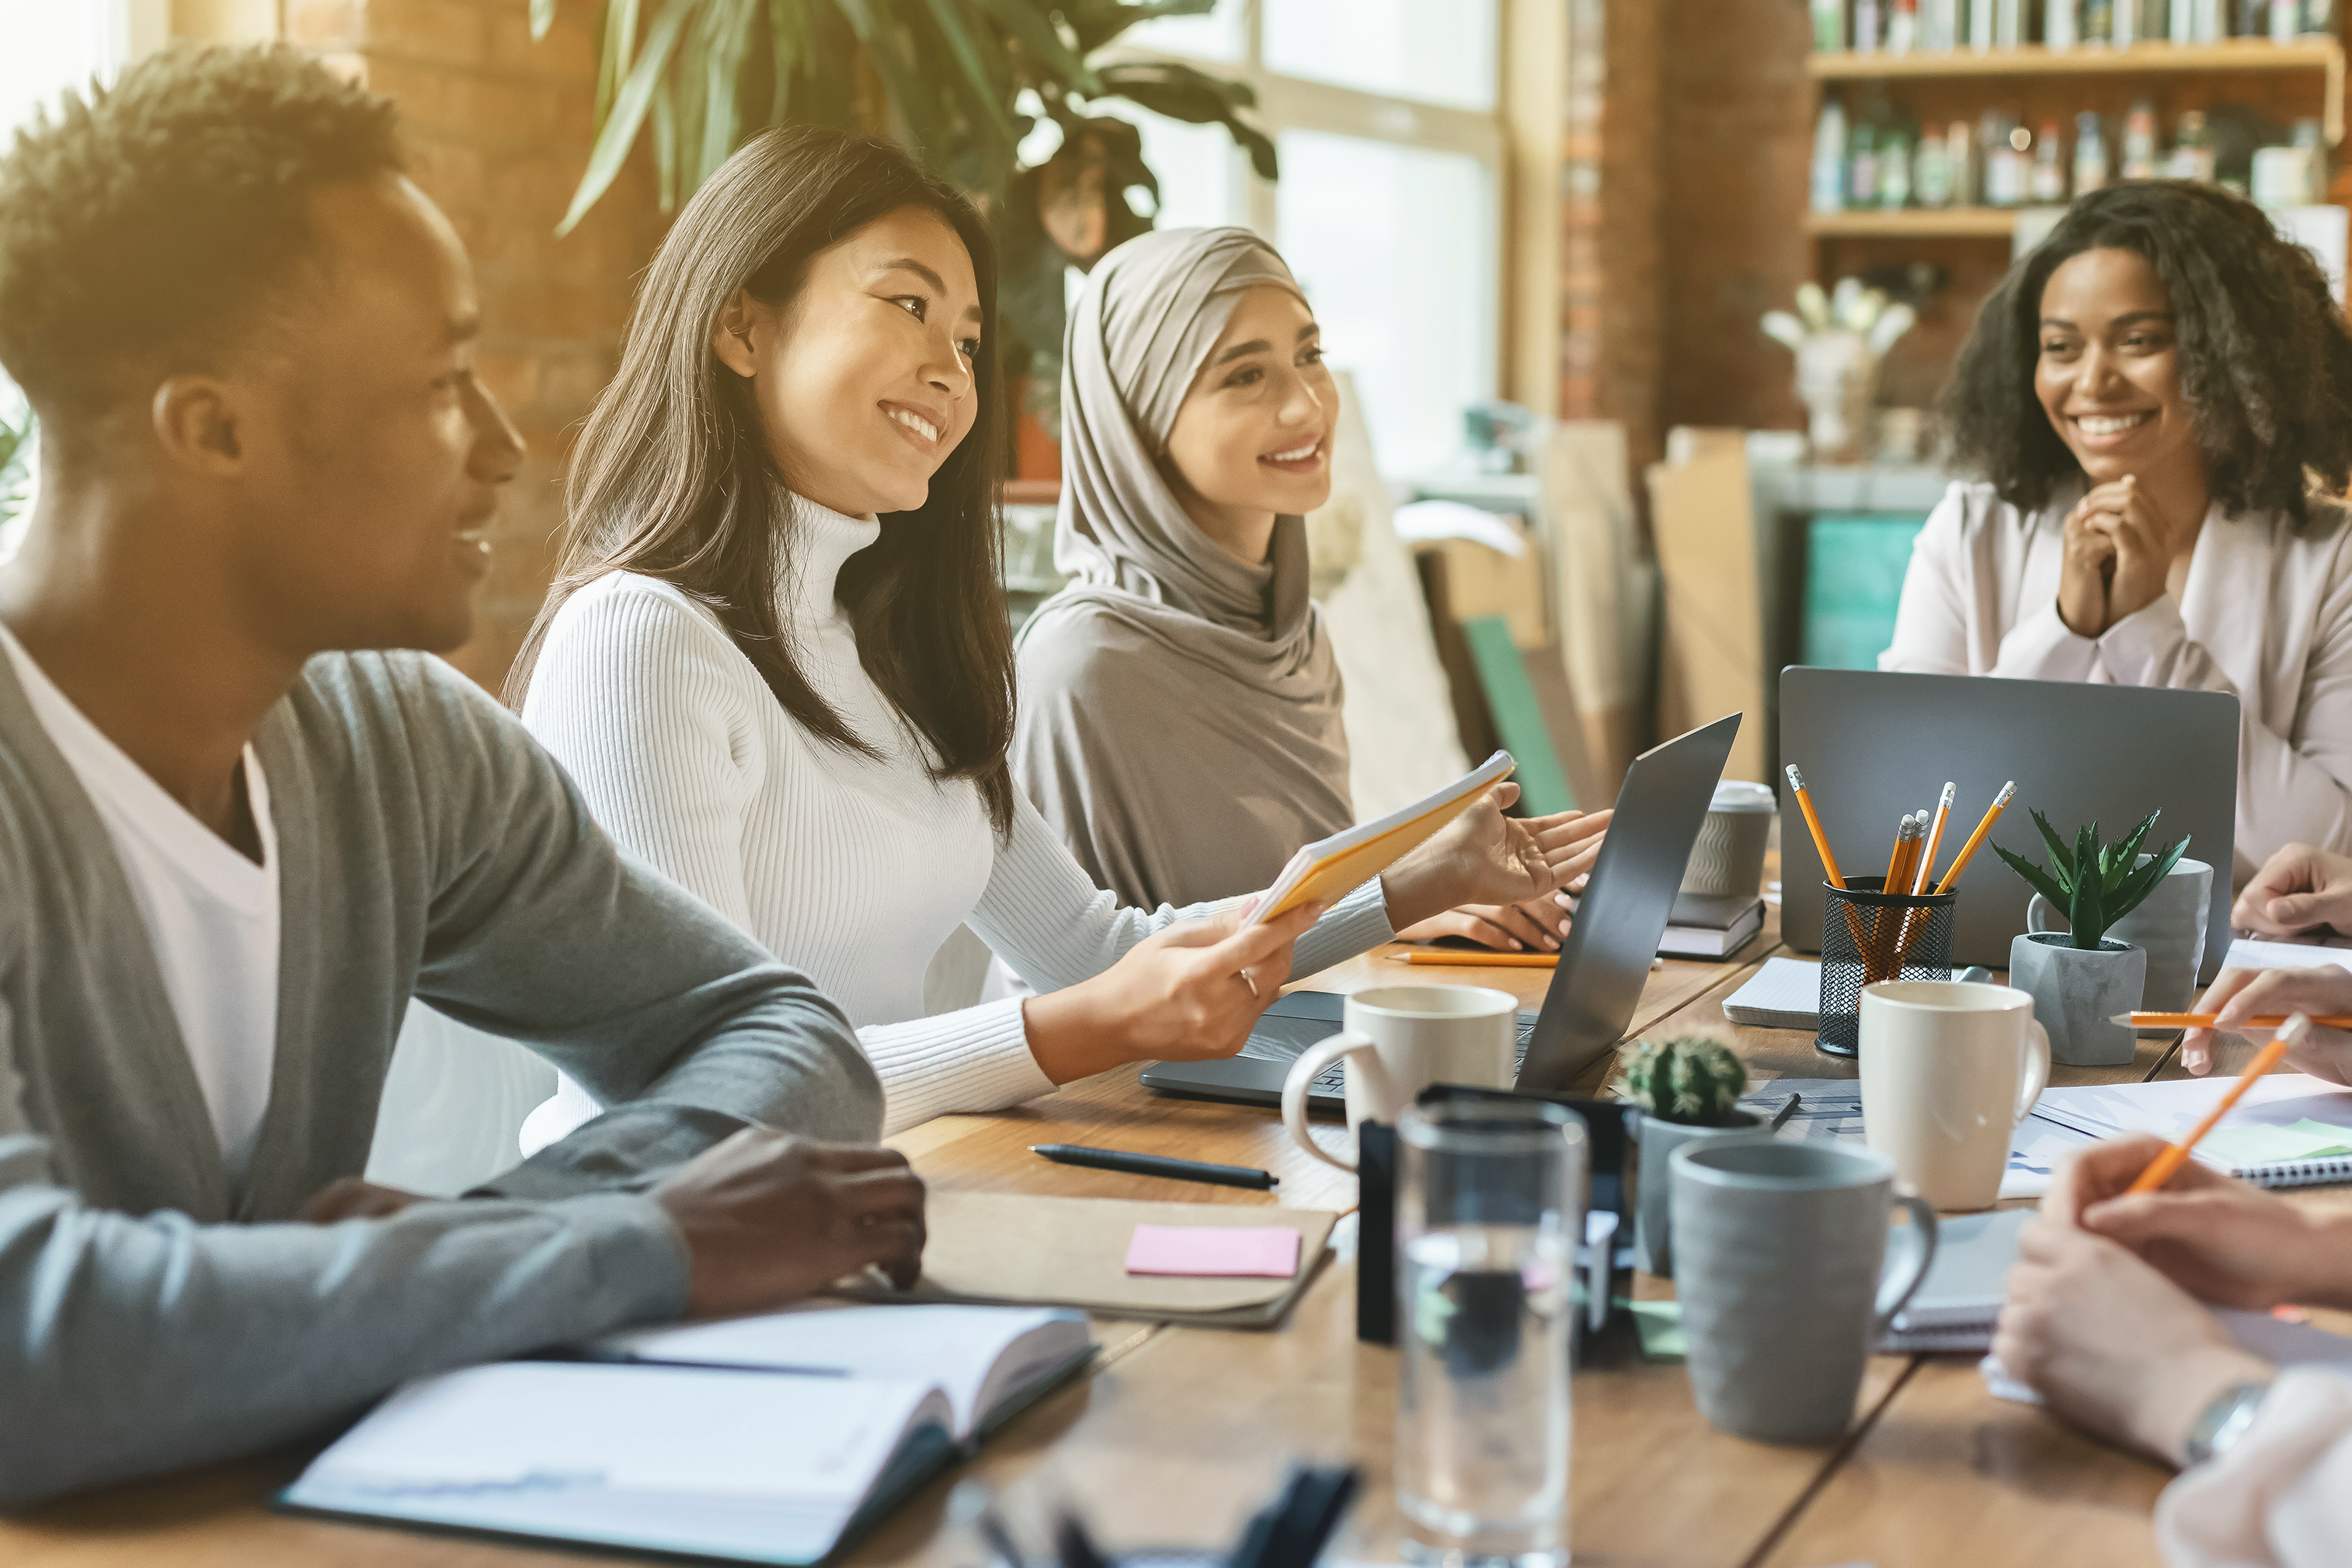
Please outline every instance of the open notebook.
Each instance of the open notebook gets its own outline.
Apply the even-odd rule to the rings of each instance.
[[[580,1351],[589,1361],[512,1361],[410,1382],[322,1453],[277,1501],[293,1511],[733,1561],[811,1564],[876,1523],[908,1491],[1087,1359],[1095,1348],[1083,1317],[1068,1312],[944,1306],[816,1309],[614,1336]]]
[[[2259,1081],[2195,1149],[2193,1158],[2265,1188],[2352,1182],[2352,1089],[2304,1074],[2276,1072]],[[2095,1139],[2146,1131],[2174,1141],[2188,1134],[2235,1081],[2227,1076],[2160,1082],[2047,1089],[2032,1115]]]

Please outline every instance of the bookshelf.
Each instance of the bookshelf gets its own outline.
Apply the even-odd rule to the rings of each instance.
[[[1975,238],[2010,240],[2017,224],[2015,210],[1974,206],[1935,209],[1853,210],[1831,214],[1805,213],[1803,230],[1815,238]]]
[[[2054,52],[2038,44],[1989,51],[1914,51],[1899,56],[1884,53],[1816,53],[1807,56],[1807,75],[1819,83],[2137,77],[2316,72],[2325,77],[2323,126],[2329,146],[2343,140],[2345,50],[2336,38],[2310,38],[2280,44],[2262,39],[2238,39],[2190,47],[2154,41],[2124,48],[2086,45]]]

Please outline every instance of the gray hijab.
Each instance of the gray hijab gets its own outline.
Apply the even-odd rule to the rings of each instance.
[[[1054,559],[1072,582],[1037,610],[1020,637],[1021,696],[1013,760],[1017,780],[1097,880],[1133,904],[1184,904],[1265,887],[1300,844],[1352,822],[1339,669],[1311,600],[1303,517],[1278,517],[1265,564],[1245,565],[1219,547],[1186,516],[1166,479],[1166,446],[1179,407],[1244,293],[1263,285],[1300,292],[1280,256],[1247,230],[1223,228],[1154,231],[1113,250],[1090,273],[1068,324],[1062,398],[1064,477]]]

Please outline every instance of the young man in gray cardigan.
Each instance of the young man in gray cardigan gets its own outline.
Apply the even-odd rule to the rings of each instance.
[[[668,1317],[775,1306],[871,1264],[908,1281],[922,1249],[922,1187],[898,1155],[877,1148],[880,1090],[837,1009],[713,913],[611,846],[560,770],[500,708],[427,653],[465,641],[498,492],[520,464],[521,441],[475,375],[476,294],[468,261],[447,221],[401,173],[391,107],[288,51],[208,51],[160,56],[23,135],[0,167],[0,360],[40,416],[40,494],[19,556],[0,569],[0,1505],[266,1447],[312,1433],[407,1377]],[[536,1047],[615,1109],[463,1201],[425,1201],[359,1183],[397,1025],[410,998]]]

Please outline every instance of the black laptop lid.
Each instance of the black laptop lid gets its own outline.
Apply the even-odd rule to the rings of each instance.
[[[1616,812],[1564,945],[1517,1082],[1526,1089],[1560,1090],[1622,1036],[1639,1000],[1742,716],[1735,713],[1657,747],[1634,760],[1617,796]]]

